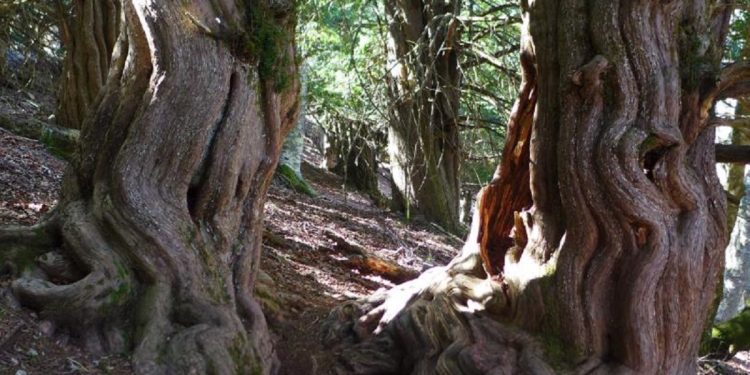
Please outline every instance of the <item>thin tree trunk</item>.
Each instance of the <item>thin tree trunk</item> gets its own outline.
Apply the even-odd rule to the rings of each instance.
[[[121,0],[74,0],[72,6],[72,14],[67,20],[62,2],[57,3],[62,22],[60,31],[62,43],[66,50],[56,117],[59,125],[67,128],[80,129],[86,115],[92,112],[97,98],[104,86],[112,59],[112,54],[118,37],[121,19]]]
[[[750,232],[750,222],[747,218],[750,214],[748,196],[748,185],[743,184],[744,191],[741,199],[728,246],[726,250],[726,267],[724,272],[723,289],[723,296],[715,318],[716,323],[727,321],[739,313],[746,306],[746,301],[750,295]],[[742,176],[745,183],[750,182],[750,169]]]
[[[406,1],[386,0],[385,5],[391,41],[388,65],[388,92],[391,101],[388,137],[388,147],[394,186],[394,208],[408,212],[415,211],[453,232],[460,231],[459,212],[459,183],[460,149],[457,124],[461,77],[458,62],[457,42],[459,38],[460,29],[457,17],[461,8],[461,1],[433,2],[422,0],[410,0]]]
[[[300,180],[303,180],[301,166],[304,155],[304,135],[308,126],[309,126],[305,117],[307,110],[307,91],[306,76],[305,72],[306,68],[302,67],[300,77],[300,104],[299,119],[295,124],[285,139],[282,147],[279,165],[286,165],[295,173]]]
[[[383,136],[374,130],[375,124],[366,121],[353,119],[340,116],[333,121],[333,126],[327,130],[326,167],[344,177],[345,183],[368,195],[377,205],[382,205],[385,199],[379,189],[378,180],[378,162],[377,151],[378,145],[384,143]]]
[[[523,85],[509,125],[509,136],[496,177],[482,195],[469,237],[461,254],[448,265],[425,272],[420,278],[337,310],[326,323],[331,343],[346,337],[339,363],[345,373],[470,374],[519,373],[544,374],[563,372],[594,374],[694,374],[702,333],[708,323],[722,264],[726,235],[725,197],[715,173],[714,129],[707,125],[709,108],[732,83],[718,78],[722,46],[732,9],[721,1],[674,1],[666,3],[627,1],[540,0],[524,3],[522,49]]]
[[[0,231],[0,253],[5,259],[42,253],[11,286],[23,304],[39,311],[42,318],[57,323],[59,330],[80,339],[90,350],[132,350],[134,368],[137,374],[238,373],[273,373],[278,368],[263,315],[251,292],[259,265],[264,200],[284,137],[296,120],[298,111],[298,87],[294,57],[294,14],[290,2],[197,2],[125,1],[122,5],[122,24],[102,95],[93,114],[86,117],[81,134],[81,155],[66,175],[59,208],[46,221],[34,228],[6,228]]]
[[[716,322],[724,322],[738,314],[745,306],[745,302],[750,291],[750,240],[747,235],[750,228],[747,192],[748,187],[746,184],[750,176],[744,164],[732,164],[729,168],[729,174],[727,184],[727,193],[732,195],[728,200],[728,216],[727,221],[730,234],[730,241],[725,252],[726,267],[724,272],[723,289],[723,296],[715,318]],[[733,128],[732,133],[732,144],[738,145],[750,143],[750,138],[747,134],[747,130],[743,128]],[[735,113],[736,118],[746,117],[749,103],[745,100],[739,100]]]

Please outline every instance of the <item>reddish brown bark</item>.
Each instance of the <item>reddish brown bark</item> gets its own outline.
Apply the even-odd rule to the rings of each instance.
[[[531,207],[532,202],[529,178],[529,162],[531,139],[531,132],[536,101],[536,82],[533,57],[525,53],[521,58],[524,73],[522,86],[508,125],[506,140],[501,159],[492,181],[483,190],[477,206],[479,213],[479,228],[478,241],[480,245],[480,252],[486,272],[491,275],[501,274],[504,266],[506,253],[512,246],[525,247],[525,240],[514,240],[511,232],[519,223],[519,215],[522,211]]]

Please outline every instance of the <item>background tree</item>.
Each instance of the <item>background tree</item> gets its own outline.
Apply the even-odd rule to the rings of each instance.
[[[746,189],[747,175],[745,163],[733,163],[728,166],[727,187],[727,204],[728,208],[727,223],[730,240],[726,250],[726,266],[724,272],[723,289],[723,296],[717,312],[716,318],[718,322],[726,321],[736,315],[744,307],[750,279],[750,245],[747,235],[749,210]],[[747,128],[738,126],[731,129],[731,144],[736,145],[750,145],[750,138]],[[750,104],[746,99],[742,98],[737,101],[735,112],[735,117],[739,119],[746,117],[748,113],[747,109]]]
[[[381,8],[374,1],[325,1],[309,0],[304,3],[305,12],[301,12],[300,31],[300,47],[307,65],[315,68],[309,70],[308,77],[310,125],[324,130],[326,137],[325,145],[326,167],[343,176],[347,184],[365,192],[376,202],[382,203],[383,198],[378,188],[378,169],[385,153],[385,129],[384,122],[387,104],[383,81],[385,27]]]
[[[61,67],[59,63],[62,51],[59,45],[59,29],[60,15],[55,5],[50,1],[17,0],[0,4],[0,85],[7,86],[13,88],[31,87],[42,92],[48,91],[54,85],[53,80],[59,73]]]
[[[459,197],[459,170],[461,156],[458,131],[460,80],[458,41],[460,40],[461,26],[457,17],[461,10],[461,1],[433,2],[418,0],[403,1],[385,0],[385,7],[389,32],[388,87],[387,92],[390,100],[388,126],[388,148],[393,185],[393,206],[406,212],[408,217],[412,208],[450,231],[457,232],[460,228],[458,207]]]
[[[303,175],[301,167],[304,155],[305,144],[304,133],[309,125],[306,114],[307,93],[304,75],[300,79],[301,83],[300,94],[300,108],[299,119],[290,131],[283,143],[278,166],[275,175],[286,185],[296,191],[312,196],[316,195],[315,190],[308,184]]]
[[[390,119],[389,110],[393,102],[387,91],[386,78],[391,75],[387,62],[388,28],[383,3],[378,1],[326,1],[308,0],[303,3],[299,31],[301,50],[308,65],[316,67],[308,72],[310,117],[316,126],[325,130],[328,140],[329,167],[344,175],[349,184],[369,192],[377,179],[378,166],[389,164],[387,145],[387,125]],[[514,2],[462,1],[460,15],[454,19],[465,29],[465,37],[455,41],[463,52],[458,55],[463,82],[461,86],[458,123],[462,164],[460,171],[460,181],[469,196],[469,204],[480,186],[487,183],[492,177],[499,148],[505,137],[503,126],[515,97],[520,77],[517,72],[519,10]],[[369,162],[370,155],[374,155],[375,163]]]
[[[122,21],[104,88],[93,112],[83,123],[80,154],[67,173],[59,206],[50,216],[33,228],[1,228],[0,233],[0,256],[4,262],[13,262],[21,275],[11,286],[19,300],[93,350],[133,350],[134,370],[140,374],[191,373],[272,373],[277,366],[262,313],[251,295],[259,263],[263,203],[284,137],[298,117],[298,94],[293,33],[295,16],[294,3],[281,1],[248,3],[243,1],[145,2],[125,1],[121,8]]]
[[[750,310],[744,309],[750,286],[750,245],[748,241],[748,198],[747,194],[749,171],[745,165],[749,160],[734,160],[734,163],[728,165],[727,182],[728,226],[731,237],[725,253],[726,265],[724,273],[721,303],[719,304],[715,318],[716,325],[712,330],[709,348],[712,356],[733,356],[738,351],[750,348],[750,342],[747,329],[750,325]],[[742,1],[734,13],[728,38],[725,59],[731,61],[747,61],[750,50],[747,44],[749,32],[747,2]],[[735,98],[737,102],[724,104],[733,104],[734,110],[733,117],[729,114],[718,114],[714,120],[718,125],[722,125],[731,130],[731,148],[736,149],[746,148],[750,141],[747,124],[748,110],[750,103],[745,95]]]
[[[60,91],[58,97],[57,123],[64,127],[78,129],[82,126],[84,117],[91,112],[96,100],[106,81],[113,52],[120,29],[120,0],[105,0],[99,1],[73,0],[69,8],[62,0],[56,0],[56,4],[61,20],[60,35],[62,44],[66,51],[64,62],[64,73],[61,77]]]
[[[567,370],[579,373],[693,373],[702,334],[709,320],[726,244],[725,197],[715,173],[714,130],[709,124],[709,111],[718,98],[744,91],[748,70],[742,62],[720,69],[722,47],[732,9],[725,1],[668,2],[603,1],[599,2],[543,0],[523,3],[524,33],[521,44],[522,86],[508,126],[507,141],[495,179],[483,191],[470,234],[462,253],[447,266],[427,271],[418,279],[337,310],[329,322],[332,339],[348,338],[341,352],[341,366],[352,373],[470,373],[519,372],[541,374]]]

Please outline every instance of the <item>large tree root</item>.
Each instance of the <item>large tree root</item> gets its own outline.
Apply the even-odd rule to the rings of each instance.
[[[8,273],[14,275],[18,275],[28,266],[32,265],[35,257],[42,254],[42,250],[46,248],[50,248],[59,244],[58,225],[57,215],[50,213],[44,220],[33,226],[8,226],[0,227],[0,267],[3,269],[0,275]]]
[[[334,373],[345,374],[494,374],[510,373],[553,374],[553,370],[546,364],[541,346],[529,335],[504,326],[496,313],[507,307],[506,291],[495,279],[487,277],[482,268],[478,251],[464,248],[464,253],[447,266],[434,268],[425,272],[418,278],[387,291],[381,291],[363,300],[348,303],[335,308],[324,325],[324,342],[328,345],[338,345],[339,360]]]
[[[134,370],[139,374],[236,373],[275,373],[278,365],[262,312],[252,296],[249,280],[245,280],[234,294],[234,300],[218,301],[188,288],[176,288],[173,280],[148,265],[152,261],[138,257],[120,241],[123,234],[94,216],[92,208],[79,201],[66,204],[37,226],[5,228],[0,229],[0,253],[8,271],[18,278],[12,284],[13,293],[20,303],[39,312],[40,318],[53,323],[56,333],[66,335],[93,352],[123,352],[133,349]]]

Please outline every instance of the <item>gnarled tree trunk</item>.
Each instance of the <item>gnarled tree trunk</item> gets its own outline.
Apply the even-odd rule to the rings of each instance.
[[[288,2],[200,1],[123,1],[122,23],[105,85],[93,115],[87,116],[82,131],[81,154],[65,178],[61,201],[55,213],[36,228],[6,228],[0,231],[0,254],[13,262],[39,253],[35,262],[22,264],[22,276],[11,285],[19,300],[94,350],[133,350],[133,365],[137,374],[238,373],[272,373],[278,368],[262,313],[251,293],[259,264],[263,204],[283,139],[298,116],[298,84],[294,60],[294,6]]]
[[[59,17],[63,18],[60,29],[62,43],[66,50],[56,115],[59,126],[80,130],[86,115],[93,111],[97,97],[104,86],[112,59],[112,54],[119,34],[121,18],[121,0],[74,0],[71,5],[72,13],[69,18],[62,6],[62,2],[58,2]]]
[[[385,0],[385,8],[389,23],[390,42],[387,81],[391,104],[389,110],[388,148],[393,179],[393,201],[395,209],[420,212],[429,220],[434,221],[453,232],[459,231],[459,181],[460,149],[457,125],[461,76],[458,64],[457,42],[460,34],[459,22],[457,18],[461,5],[461,0],[441,1],[413,0],[403,1]]]
[[[346,337],[339,366],[346,373],[470,374],[511,373],[549,374],[558,371],[603,374],[695,374],[695,361],[720,276],[726,239],[725,199],[714,168],[714,130],[706,121],[714,99],[735,82],[719,78],[721,50],[731,9],[724,1],[569,1],[541,0],[525,3],[522,48],[523,86],[509,125],[508,139],[496,177],[483,194],[463,253],[447,266],[430,270],[416,280],[337,310],[328,323],[333,342]]]

